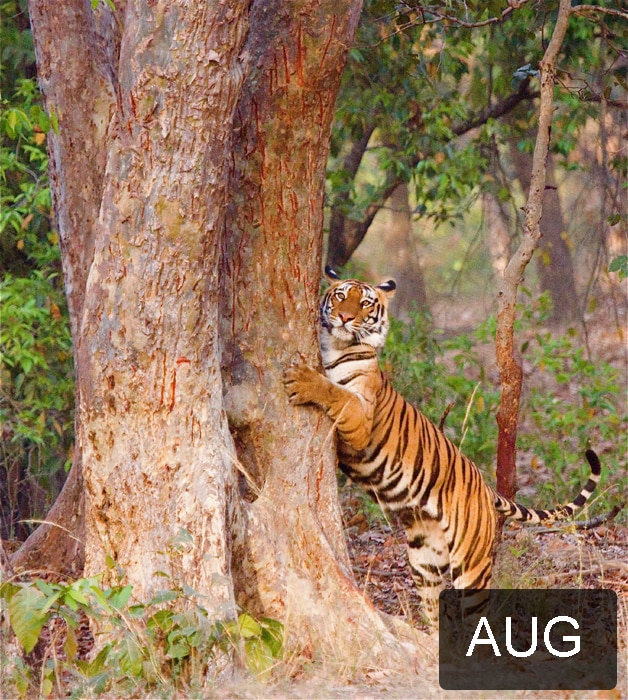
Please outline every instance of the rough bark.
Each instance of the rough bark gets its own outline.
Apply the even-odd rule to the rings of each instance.
[[[48,137],[53,205],[60,240],[64,278],[72,335],[76,340],[81,317],[87,277],[93,255],[95,229],[101,202],[107,154],[107,131],[115,100],[112,78],[115,65],[107,51],[89,0],[74,0],[52,4],[46,0],[29,0],[29,11],[36,51],[39,82],[47,110],[55,113],[59,122],[59,132],[52,131]],[[81,95],[81,109],[76,109],[76,95]],[[99,11],[110,17],[111,11],[104,7]],[[63,71],[63,79],[58,79],[59,71]],[[70,178],[64,176],[68,172],[75,175]],[[62,35],[63,43],[57,41]]]
[[[259,3],[253,8],[247,52],[251,68],[238,105],[234,144],[235,167],[229,190],[232,194],[224,257],[225,285],[223,338],[232,338],[222,357],[226,407],[235,439],[249,501],[241,510],[241,531],[236,540],[233,560],[237,599],[244,608],[285,621],[291,644],[369,665],[386,653],[392,665],[405,655],[380,617],[356,586],[350,568],[338,505],[332,425],[318,410],[289,408],[281,380],[282,371],[296,356],[318,363],[317,302],[320,282],[325,172],[335,98],[347,50],[355,30],[361,3],[353,2],[340,13],[335,2]]]
[[[525,220],[521,243],[507,264],[498,296],[498,307],[496,337],[496,356],[502,388],[500,408],[497,415],[498,426],[497,471],[497,490],[508,498],[513,498],[516,492],[516,439],[522,379],[522,368],[514,345],[514,325],[516,310],[517,291],[524,271],[538,245],[541,235],[540,227],[546,179],[546,163],[550,140],[550,132],[553,114],[553,98],[557,57],[565,35],[569,19],[570,9],[570,0],[561,0],[555,27],[552,36],[540,65],[540,78],[541,88],[537,136],[534,150],[528,198],[524,208]]]
[[[229,434],[222,409],[218,325],[220,243],[223,235],[230,145],[230,127],[243,76],[239,55],[248,29],[247,2],[237,0],[210,7],[182,0],[157,9],[138,1],[127,6],[121,49],[118,99],[94,257],[87,285],[86,302],[78,345],[78,441],[82,449],[86,492],[86,573],[105,571],[107,554],[114,557],[142,600],[164,585],[156,577],[159,571],[178,576],[178,567],[185,571],[185,582],[206,595],[210,610],[231,599],[229,534],[233,485]],[[192,535],[179,563],[168,553],[181,528]]]
[[[56,572],[65,576],[76,577],[80,576],[84,569],[85,502],[81,463],[75,455],[72,467],[61,492],[47,514],[44,522],[37,527],[17,551],[9,556],[11,564],[16,571],[29,571],[35,574],[46,572]]]

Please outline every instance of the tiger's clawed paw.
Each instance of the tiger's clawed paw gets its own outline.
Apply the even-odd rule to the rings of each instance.
[[[300,405],[315,402],[315,397],[317,392],[317,388],[322,379],[320,374],[305,364],[300,364],[286,368],[283,375],[283,383],[290,402],[295,405]]]

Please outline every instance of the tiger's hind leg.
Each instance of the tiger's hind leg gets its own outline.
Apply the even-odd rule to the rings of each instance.
[[[452,583],[455,589],[469,591],[462,599],[462,608],[461,613],[466,617],[479,617],[484,614],[488,603],[491,584],[493,562],[492,551],[496,528],[496,517],[493,509],[485,507],[477,509],[475,528],[463,527],[450,529],[455,534],[450,546],[450,559]]]
[[[442,588],[443,577],[449,569],[449,552],[443,531],[435,520],[417,518],[405,526],[408,542],[408,557],[412,575],[420,597],[424,614],[427,620],[434,629],[438,629],[439,607],[439,595]]]

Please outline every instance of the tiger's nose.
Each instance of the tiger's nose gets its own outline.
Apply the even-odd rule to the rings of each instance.
[[[354,320],[355,316],[355,315],[348,312],[339,312],[339,317],[343,324],[344,324],[353,320]]]

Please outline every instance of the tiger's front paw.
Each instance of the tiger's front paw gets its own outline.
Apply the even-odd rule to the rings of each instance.
[[[284,372],[283,377],[284,386],[289,398],[290,403],[297,405],[317,402],[317,395],[320,389],[320,385],[323,378],[320,374],[305,364],[288,367]]]

